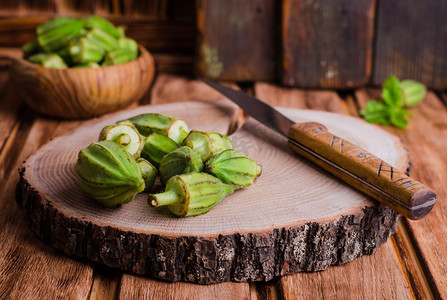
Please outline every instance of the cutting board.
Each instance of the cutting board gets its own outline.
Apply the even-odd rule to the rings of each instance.
[[[250,156],[263,166],[262,175],[254,185],[235,192],[222,200],[217,206],[207,213],[196,217],[180,218],[173,216],[166,207],[155,208],[148,205],[147,194],[141,193],[130,203],[114,208],[104,208],[85,195],[77,185],[75,167],[79,150],[96,141],[102,127],[141,113],[155,112],[177,117],[186,121],[190,128],[227,133],[229,122],[237,108],[228,101],[211,102],[191,102],[154,106],[143,106],[135,109],[108,115],[90,122],[65,136],[52,141],[24,162],[20,170],[21,179],[17,187],[16,200],[26,213],[32,229],[40,238],[66,254],[85,258],[113,267],[170,281],[184,281],[206,284],[230,281],[267,281],[276,276],[303,271],[320,271],[330,266],[350,262],[358,256],[375,252],[396,229],[398,214],[385,206],[375,202],[296,155],[288,148],[286,139],[251,118],[230,137],[236,149]],[[409,165],[407,151],[399,139],[382,130],[359,119],[333,113],[305,110],[279,109],[296,122],[315,121],[323,123],[332,132],[356,144],[401,170],[406,170]]]

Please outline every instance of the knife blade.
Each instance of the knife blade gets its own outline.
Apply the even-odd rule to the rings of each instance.
[[[360,147],[329,132],[323,124],[313,122],[295,123],[272,107],[258,99],[245,93],[222,85],[216,82],[205,79],[201,80],[221,93],[242,108],[246,113],[266,126],[274,130],[288,139],[289,146],[298,154],[304,157],[363,193],[395,210],[406,217],[415,220],[422,218],[430,212],[437,200],[436,194],[423,184],[413,179]]]

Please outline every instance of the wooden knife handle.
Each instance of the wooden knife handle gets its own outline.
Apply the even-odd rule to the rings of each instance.
[[[368,152],[353,144],[330,133],[324,125],[313,122],[294,124],[288,131],[289,144],[293,150],[360,191],[392,208],[401,214],[411,219],[419,219],[426,215],[433,207],[437,199],[437,195],[421,183],[412,179],[405,174]]]

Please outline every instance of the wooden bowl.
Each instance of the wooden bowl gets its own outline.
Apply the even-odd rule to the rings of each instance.
[[[10,72],[11,80],[17,92],[22,94],[27,104],[40,113],[50,116],[69,119],[81,119],[93,117],[121,109],[138,100],[143,96],[150,86],[154,77],[155,67],[153,58],[145,48],[140,46],[140,56],[135,60],[119,65],[94,68],[76,68],[62,69],[46,68],[23,59],[18,59],[13,62]]]

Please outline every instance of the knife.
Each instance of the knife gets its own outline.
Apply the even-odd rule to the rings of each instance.
[[[244,93],[206,79],[201,80],[221,93],[239,106],[253,118],[287,138],[289,146],[298,154],[309,160],[353,187],[374,199],[388,206],[404,216],[414,220],[420,219],[430,212],[437,200],[436,194],[424,185],[413,179],[367,151],[329,132],[325,126],[319,123],[313,122],[295,123],[269,105],[256,98]]]

